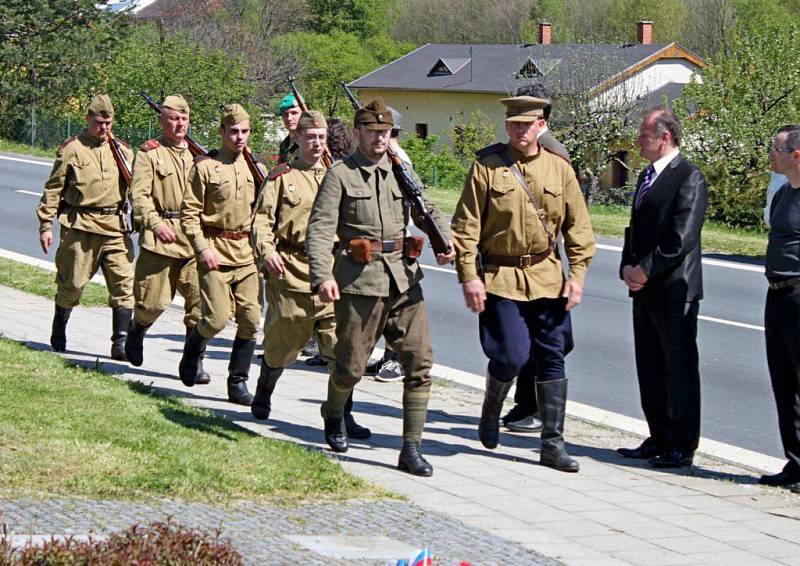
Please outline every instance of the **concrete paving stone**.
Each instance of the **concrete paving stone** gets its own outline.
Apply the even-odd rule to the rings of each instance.
[[[524,547],[543,555],[548,556],[557,561],[567,561],[574,558],[583,559],[607,559],[606,555],[591,548],[574,543],[568,543],[564,544],[556,543],[524,543]]]
[[[797,544],[800,544],[800,531],[797,527],[795,530],[788,531],[782,530],[770,533],[771,535],[783,540]]]
[[[661,516],[666,513],[671,513],[678,514],[687,512],[686,508],[667,501],[651,498],[651,501],[641,501],[621,502],[617,505],[622,508],[637,512],[650,517],[661,519]]]
[[[688,536],[695,534],[691,531],[656,519],[649,518],[645,521],[623,524],[616,528],[630,535],[644,540],[655,541],[662,538]]]
[[[789,558],[781,559],[779,563],[791,566],[800,566],[800,557],[796,557],[794,558]]]
[[[772,534],[788,532],[795,532],[800,533],[800,520],[790,518],[775,516],[768,516],[762,519],[740,522],[739,526],[755,530],[759,532]]]
[[[735,551],[736,549],[728,545],[703,536],[694,534],[689,536],[669,537],[651,539],[652,544],[657,545],[684,555],[699,552],[724,552]]]
[[[678,513],[672,514],[666,513],[659,516],[660,520],[685,529],[691,530],[697,527],[722,528],[731,528],[734,524],[719,518],[704,513],[683,511]]]
[[[611,552],[612,556],[627,563],[639,566],[666,566],[696,564],[703,564],[690,556],[684,556],[674,552],[664,549],[659,549],[655,550],[650,550],[645,553],[635,550],[615,551]]]
[[[644,494],[635,490],[623,489],[618,488],[592,492],[592,497],[601,500],[611,502],[617,504],[637,502],[645,502],[649,503],[657,501],[659,500],[652,496]]]
[[[492,533],[503,538],[522,544],[528,543],[547,544],[562,544],[567,545],[573,543],[570,539],[552,531],[543,529],[538,529],[533,526],[527,526],[517,527],[507,526],[500,527],[496,526],[486,530]]]
[[[505,512],[508,516],[521,520],[527,521],[532,524],[546,526],[546,523],[569,520],[574,517],[574,514],[547,506],[541,506],[528,509],[511,507],[506,509]]]
[[[620,508],[616,508],[618,509],[581,512],[575,514],[583,518],[590,520],[615,528],[621,525],[641,523],[651,519],[644,515]]]
[[[590,558],[571,558],[562,560],[565,566],[619,566],[626,563],[618,559],[606,557],[604,558],[592,557]]]
[[[779,507],[767,509],[763,510],[770,514],[770,515],[787,517],[789,518],[800,519],[800,506],[796,507],[787,507]]]
[[[549,505],[555,508],[570,512],[580,512],[616,509],[618,507],[612,503],[605,501],[596,499],[588,495],[581,496],[577,494],[569,496],[549,497],[547,499]]]
[[[631,549],[640,549],[642,553],[649,553],[651,551],[657,551],[658,547],[646,541],[628,534],[619,532],[613,532],[600,535],[571,537],[572,541],[599,551],[607,553],[615,551],[621,551]]]
[[[762,539],[758,540],[751,540],[729,541],[730,545],[759,556],[775,559],[783,559],[800,557],[800,544],[782,540],[775,537],[765,537],[767,540]]]
[[[654,497],[659,498],[678,496],[693,495],[697,493],[696,490],[682,486],[664,483],[653,486],[634,487],[630,489],[635,492]]]
[[[725,498],[728,502],[738,503],[754,509],[769,510],[782,507],[787,505],[787,499],[792,501],[793,505],[800,505],[800,496],[792,494],[782,489],[773,488],[771,489],[764,489],[761,493],[752,495],[733,496]]]
[[[700,494],[695,495],[689,495],[665,498],[666,501],[687,509],[702,510],[706,510],[713,509],[721,511],[741,507],[737,502],[726,499],[721,499],[710,495]]]
[[[607,526],[587,520],[577,518],[567,521],[553,521],[541,525],[543,529],[569,538],[587,536],[596,536],[615,532]]]

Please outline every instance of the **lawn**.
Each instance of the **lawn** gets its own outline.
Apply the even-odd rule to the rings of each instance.
[[[0,138],[0,152],[14,153],[22,155],[28,155],[52,159],[55,158],[56,148],[43,148],[29,145]]]
[[[156,394],[146,385],[121,381],[106,373],[73,366],[56,354],[36,350],[0,337],[0,488],[6,495],[47,494],[109,498],[177,497],[183,499],[222,502],[238,499],[250,499],[286,502],[386,495],[365,482],[344,472],[339,465],[322,453],[291,443],[262,438],[204,410],[188,406],[176,399]]]
[[[0,285],[9,287],[47,298],[54,298],[56,293],[55,272],[38,267],[25,264],[4,258],[0,258]],[[81,299],[81,305],[89,307],[108,305],[108,293],[105,286],[91,281],[84,289]]]

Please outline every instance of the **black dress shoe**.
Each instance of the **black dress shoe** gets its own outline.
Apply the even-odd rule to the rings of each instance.
[[[345,413],[343,417],[345,422],[347,435],[350,438],[361,440],[367,439],[371,437],[371,430],[358,424],[352,415]]]
[[[800,472],[784,469],[780,472],[773,475],[762,475],[759,480],[759,484],[777,487],[789,487],[800,482]]]
[[[691,466],[693,462],[693,452],[684,452],[677,450],[671,450],[662,453],[654,457],[649,460],[650,464],[655,468],[679,468],[689,466]]]
[[[661,451],[655,441],[649,438],[648,437],[638,448],[619,448],[616,450],[618,454],[626,458],[635,459],[650,459],[656,456],[658,456]]]
[[[324,403],[321,407],[321,413],[324,423],[324,436],[327,443],[334,452],[341,453],[347,452],[348,448],[347,436],[343,418],[327,418]]]
[[[419,451],[419,447],[416,442],[408,441],[404,441],[399,457],[398,464],[398,469],[417,476],[426,477],[432,476],[433,472],[432,466],[424,459]]]

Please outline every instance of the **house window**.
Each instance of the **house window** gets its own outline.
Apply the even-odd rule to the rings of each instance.
[[[424,123],[415,123],[415,132],[418,137],[422,139],[427,139],[428,135],[428,125]]]

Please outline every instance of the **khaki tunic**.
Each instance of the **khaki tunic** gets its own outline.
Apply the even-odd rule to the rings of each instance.
[[[540,253],[547,249],[547,235],[526,192],[514,175],[504,164],[499,154],[492,154],[479,159],[472,165],[452,220],[454,243],[457,253],[456,265],[460,283],[480,278],[476,264],[477,252],[509,256],[518,256]],[[573,170],[567,161],[546,150],[540,151],[528,158],[509,146],[510,155],[522,172],[532,193],[544,211],[546,221],[553,235],[563,234],[569,266],[568,278],[583,285],[585,274],[595,251],[594,238],[586,206]],[[513,300],[530,300],[559,297],[565,280],[560,259],[555,251],[542,262],[530,267],[486,266],[484,277],[487,292]]]

